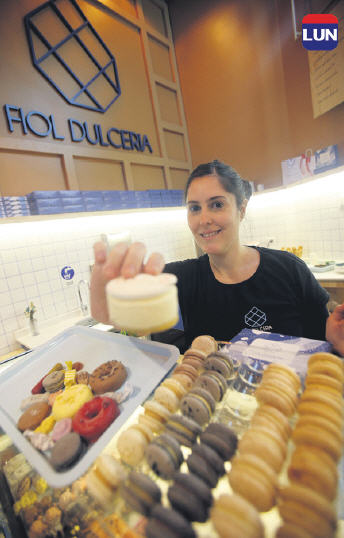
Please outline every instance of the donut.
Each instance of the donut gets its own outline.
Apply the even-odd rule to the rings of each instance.
[[[119,409],[115,401],[110,398],[97,396],[90,401],[86,402],[78,411],[72,419],[72,429],[89,442],[95,442],[100,436],[117,417],[120,413]]]
[[[88,386],[83,384],[77,384],[68,388],[62,393],[56,397],[52,410],[52,414],[57,421],[63,418],[73,417],[76,413],[82,406],[85,403],[93,398],[92,392]]]
[[[127,377],[127,372],[123,364],[120,361],[114,360],[102,364],[95,369],[89,378],[89,383],[92,389],[95,394],[100,394],[116,390],[122,386]]]

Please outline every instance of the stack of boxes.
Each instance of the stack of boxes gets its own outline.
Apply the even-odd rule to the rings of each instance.
[[[30,215],[30,211],[28,203],[26,196],[6,196],[2,198],[3,206],[5,213],[7,217],[23,216]]]
[[[48,214],[79,212],[89,212],[124,209],[129,209],[153,207],[179,206],[183,205],[183,190],[157,190],[153,189],[144,191],[117,191],[113,190],[101,191],[78,191],[74,190],[54,191],[36,191],[32,192],[26,196],[16,197],[0,197],[0,217]]]

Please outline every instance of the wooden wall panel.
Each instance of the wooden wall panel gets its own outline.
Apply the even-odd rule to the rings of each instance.
[[[166,23],[164,15],[163,8],[152,0],[143,0],[142,5],[145,19],[148,25],[156,31],[160,33],[165,36],[167,36],[167,32]]]
[[[185,170],[173,168],[170,169],[170,174],[172,186],[173,189],[180,189],[184,190],[190,172],[189,170]]]
[[[10,151],[0,150],[0,168],[1,172],[0,183],[0,196],[22,196],[34,190],[65,190],[67,187],[62,164],[61,156],[45,154],[26,153],[19,151]]]
[[[173,74],[169,54],[169,47],[165,44],[150,36],[149,41],[149,46],[152,59],[154,74],[159,75],[169,81],[173,81]]]
[[[99,159],[84,158],[76,157],[74,160],[78,183],[80,190],[127,190],[125,179],[123,165],[118,162]]]
[[[180,133],[174,132],[165,129],[165,141],[167,149],[167,153],[169,158],[175,160],[181,161],[185,161],[186,156],[185,155],[184,135]]]
[[[181,119],[178,104],[178,99],[176,91],[166,87],[160,84],[157,84],[157,92],[161,116],[162,120],[168,122],[177,124],[181,125]]]
[[[164,172],[162,167],[157,167],[144,165],[132,164],[132,173],[134,188],[134,190],[144,190],[148,188],[153,189],[162,189],[166,188],[164,177]],[[150,180],[147,183],[147,178]]]

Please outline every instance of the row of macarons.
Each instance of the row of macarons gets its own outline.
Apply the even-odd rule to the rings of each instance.
[[[278,486],[278,476],[286,458],[288,440],[291,432],[291,428],[288,417],[289,411],[286,407],[287,414],[283,413],[275,404],[274,393],[271,400],[260,404],[251,420],[250,426],[241,437],[238,447],[238,453],[232,462],[231,468],[228,474],[228,479],[233,491],[242,496],[248,501],[260,512],[265,512],[275,506]],[[289,401],[297,401],[297,395],[300,388],[300,380],[297,374],[288,367],[276,363],[266,366],[259,389],[265,390],[276,385],[283,385]]]
[[[176,536],[195,536],[191,522],[204,522],[208,519],[210,509],[213,504],[212,490],[217,484],[219,478],[225,474],[224,462],[230,460],[236,451],[237,443],[236,434],[226,425],[211,422],[201,434],[200,441],[193,446],[192,451],[187,460],[189,472],[178,472],[178,466],[171,465],[171,460],[175,459],[181,463],[183,458],[178,443],[166,433],[161,436],[169,450],[161,456],[157,445],[158,454],[152,454],[153,459],[159,459],[162,469],[156,469],[158,475],[165,477],[165,473],[169,468],[168,477],[173,479],[167,490],[168,507],[163,506],[161,490],[157,483],[153,479],[141,472],[133,470],[127,474],[126,468],[110,454],[103,454],[98,458],[94,467],[86,476],[86,480],[89,493],[103,506],[108,507],[116,503],[116,496],[120,496],[125,502],[129,509],[138,512],[148,518],[145,534],[149,538],[161,537],[164,525],[168,519]]]
[[[336,515],[332,503],[337,491],[338,473],[336,465],[342,449],[342,418],[343,364],[338,357],[325,353],[317,353],[310,358],[305,390],[299,399],[300,381],[296,373],[285,365],[271,364],[265,371],[258,392],[263,395],[262,400],[257,394],[257,399],[260,404],[247,430],[239,442],[237,454],[232,461],[228,479],[232,489],[237,497],[234,501],[230,495],[224,495],[216,501],[212,510],[213,523],[221,537],[228,536],[226,529],[233,524],[233,514],[229,511],[232,504],[236,505],[242,497],[250,506],[248,521],[256,538],[265,535],[259,513],[267,511],[277,503],[283,522],[275,536],[279,538],[291,538],[330,537],[334,535],[336,524]],[[285,447],[290,435],[295,446],[287,471],[290,483],[285,487],[280,487],[278,474],[285,460]],[[299,416],[293,431],[288,418],[296,411]]]
[[[294,448],[287,469],[289,484],[279,490],[278,508],[283,522],[277,533],[278,538],[293,537],[298,533],[305,537],[332,538],[336,533],[337,517],[334,505],[338,484],[338,469],[337,464],[343,450],[343,406],[344,366],[343,361],[337,356],[327,353],[316,353],[309,359],[304,391],[298,406],[298,419],[292,434]]]
[[[287,454],[287,445],[291,432],[289,418],[295,412],[299,391],[301,386],[299,376],[291,369],[281,364],[271,363],[264,371],[261,382],[255,393],[259,405],[251,420],[249,428],[243,434],[238,444],[237,455],[231,460],[231,470],[226,474],[233,494],[222,494],[215,502],[211,512],[211,518],[214,526],[220,538],[242,538],[249,536],[256,538],[264,538],[264,528],[260,513],[268,511],[276,504],[278,488],[278,475],[281,470]]]
[[[210,420],[216,408],[216,403],[222,400],[227,388],[226,378],[220,372],[231,374],[231,361],[228,356],[217,352],[217,343],[213,338],[206,335],[202,335],[194,340],[190,349],[186,351],[181,363],[177,365],[171,376],[166,379],[154,390],[153,398],[144,403],[144,412],[139,415],[138,421],[122,432],[117,441],[117,447],[121,461],[133,467],[140,464],[143,460],[149,443],[156,442],[155,437],[165,430],[181,444],[192,446],[200,432],[202,426]],[[180,410],[181,414],[176,413]]]

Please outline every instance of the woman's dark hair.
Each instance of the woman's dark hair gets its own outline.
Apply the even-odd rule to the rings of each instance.
[[[212,175],[217,177],[225,190],[235,196],[237,206],[240,210],[244,199],[249,199],[252,193],[252,188],[250,183],[246,180],[242,179],[240,175],[230,166],[218,160],[213,160],[212,162],[201,164],[192,171],[187,181],[184,194],[186,200],[189,187],[193,179],[204,176]]]

